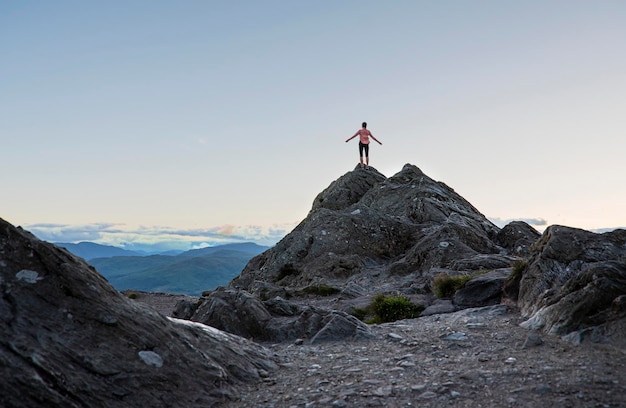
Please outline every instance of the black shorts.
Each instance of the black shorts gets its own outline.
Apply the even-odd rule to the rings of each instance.
[[[359,142],[359,155],[362,156],[363,156],[363,149],[365,152],[365,157],[368,157],[369,153],[369,144],[364,144],[361,142]]]

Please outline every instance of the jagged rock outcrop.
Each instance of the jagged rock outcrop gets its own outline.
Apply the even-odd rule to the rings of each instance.
[[[278,335],[270,329],[277,320],[285,318],[266,308],[268,314],[259,315],[255,322],[248,322],[250,314],[226,313],[226,309],[247,308],[251,303],[249,296],[261,299],[288,298],[291,303],[316,305],[318,314],[322,309],[349,312],[354,309],[354,299],[367,299],[379,294],[402,294],[408,296],[431,293],[430,283],[435,274],[450,271],[460,274],[509,267],[525,253],[522,249],[540,235],[525,223],[517,223],[505,234],[455,191],[443,183],[434,181],[413,165],[408,164],[394,176],[387,178],[373,168],[363,169],[358,166],[335,181],[316,197],[307,217],[274,247],[251,260],[239,276],[229,284],[229,302],[223,301],[224,291],[216,291],[203,299],[202,304],[191,318],[229,330],[219,319],[231,319],[228,325],[232,331],[251,338],[276,339]],[[500,291],[496,291],[480,302],[490,305],[499,300]],[[317,333],[311,328],[304,335],[311,339]],[[322,330],[321,319],[313,319],[318,323],[314,329]],[[433,297],[423,296],[428,307]],[[291,318],[295,321],[307,320],[299,315]],[[346,331],[351,337],[355,331]]]
[[[526,256],[529,254],[531,246],[538,240],[541,234],[525,222],[517,221],[513,221],[502,228],[498,233],[496,237],[496,242],[500,245],[505,248],[511,253],[520,256]]]
[[[291,341],[301,338],[307,338],[314,342],[328,341],[344,339],[352,339],[356,340],[368,338],[372,336],[369,326],[352,316],[344,312],[309,306],[301,306],[279,297],[263,301],[245,291],[222,288],[218,288],[187,318],[219,329],[258,341]]]
[[[272,294],[282,289],[295,290],[314,284],[338,285],[342,290],[351,283],[376,292],[389,275],[411,277],[404,282],[419,280],[432,268],[447,268],[460,271],[508,267],[517,256],[495,241],[500,230],[464,199],[445,184],[432,180],[414,165],[405,165],[402,171],[390,178],[382,179],[382,175],[373,169],[363,170],[358,167],[334,182],[318,196],[307,218],[273,248],[254,258],[229,286],[255,293],[262,292]],[[353,193],[347,193],[352,185],[357,190]]]
[[[424,314],[443,313],[460,309],[500,303],[504,289],[507,304],[517,303],[528,320],[524,326],[571,337],[578,342],[586,336],[596,341],[625,341],[626,268],[625,263],[626,231],[601,234],[552,225],[542,236],[525,222],[517,221],[499,229],[449,186],[431,179],[415,166],[408,164],[394,176],[387,179],[374,169],[364,170],[358,167],[342,176],[317,196],[307,218],[273,248],[252,259],[240,275],[231,282],[228,289],[229,302],[223,303],[224,290],[210,294],[191,318],[252,338],[278,341],[296,336],[311,338],[327,324],[322,317],[306,320],[303,305],[314,306],[314,315],[329,316],[332,310],[352,313],[378,294],[402,295],[425,306]],[[439,274],[451,276],[477,274],[449,300],[436,300],[432,295],[432,279]],[[293,336],[280,334],[289,330],[290,325],[307,326],[307,330],[292,330]],[[350,330],[344,331],[348,337],[362,332],[355,326]],[[273,306],[266,299],[290,299]],[[241,313],[232,311],[241,307]],[[282,311],[288,310],[288,319]]]
[[[378,183],[385,181],[386,177],[373,168],[371,168],[367,171],[356,172],[350,177],[343,177],[333,182],[315,198],[312,207],[312,211],[322,208],[333,210],[342,210],[356,203],[373,187]]]
[[[256,380],[277,367],[273,354],[266,349],[247,340],[198,323],[167,318],[142,304],[133,302],[119,293],[89,265],[65,250],[39,240],[30,234],[0,219],[0,398],[0,406],[8,408],[44,406],[49,407],[109,407],[180,406],[211,407],[228,397],[234,384],[248,380]]]
[[[527,319],[522,326],[533,329],[540,329],[546,332],[566,336],[575,343],[587,338],[593,341],[613,343],[626,348],[626,230],[620,230],[599,234],[574,228],[554,225],[548,228],[539,240],[535,243],[526,267],[510,285],[518,287],[517,301],[522,313]]]

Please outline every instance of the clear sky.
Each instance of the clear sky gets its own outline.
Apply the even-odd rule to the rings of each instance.
[[[626,227],[626,2],[622,0],[506,1],[335,0],[307,1],[30,1],[0,2],[0,187],[0,217],[52,241],[88,240],[117,244],[164,240],[185,240],[202,245],[242,238],[273,244],[307,215],[315,195],[358,164],[358,141],[345,142],[364,122],[384,146],[371,145],[370,164],[389,177],[411,162],[428,175],[449,185],[500,226],[512,219],[527,220],[541,230],[552,223],[593,229]]]

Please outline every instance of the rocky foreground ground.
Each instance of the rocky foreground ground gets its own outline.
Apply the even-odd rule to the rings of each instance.
[[[240,392],[226,407],[408,407],[412,406],[425,407],[626,407],[626,353],[613,347],[587,343],[574,345],[552,336],[540,335],[517,326],[520,321],[519,312],[504,305],[487,307],[372,326],[376,337],[369,340],[332,342],[312,345],[304,342],[265,345],[279,356],[282,364],[280,369],[271,373],[261,382],[247,384],[239,388]]]
[[[225,407],[395,407],[622,407],[626,407],[626,351],[605,345],[586,342],[576,345],[556,337],[530,331],[519,326],[522,319],[518,310],[504,304],[370,326],[376,336],[368,340],[331,342],[314,344],[304,341],[263,345],[276,354],[281,362],[280,370],[268,373],[262,381],[240,385]],[[142,293],[136,300],[150,304],[164,314],[171,313],[177,296]]]

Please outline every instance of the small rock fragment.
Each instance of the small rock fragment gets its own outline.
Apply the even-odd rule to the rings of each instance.
[[[37,282],[38,281],[43,279],[43,277],[40,277],[38,272],[32,270],[24,269],[22,270],[21,270],[16,274],[16,278],[27,283],[33,284]]]
[[[539,346],[543,344],[543,340],[542,339],[538,334],[534,333],[529,333],[522,347],[525,349],[528,348]]]
[[[454,332],[456,333],[452,333],[444,337],[445,340],[454,341],[464,341],[468,339],[468,337],[465,333],[459,332]]]
[[[149,351],[145,350],[143,351],[139,351],[138,354],[141,359],[145,364],[153,366],[159,368],[163,366],[163,361],[161,356],[157,353],[153,351]]]

